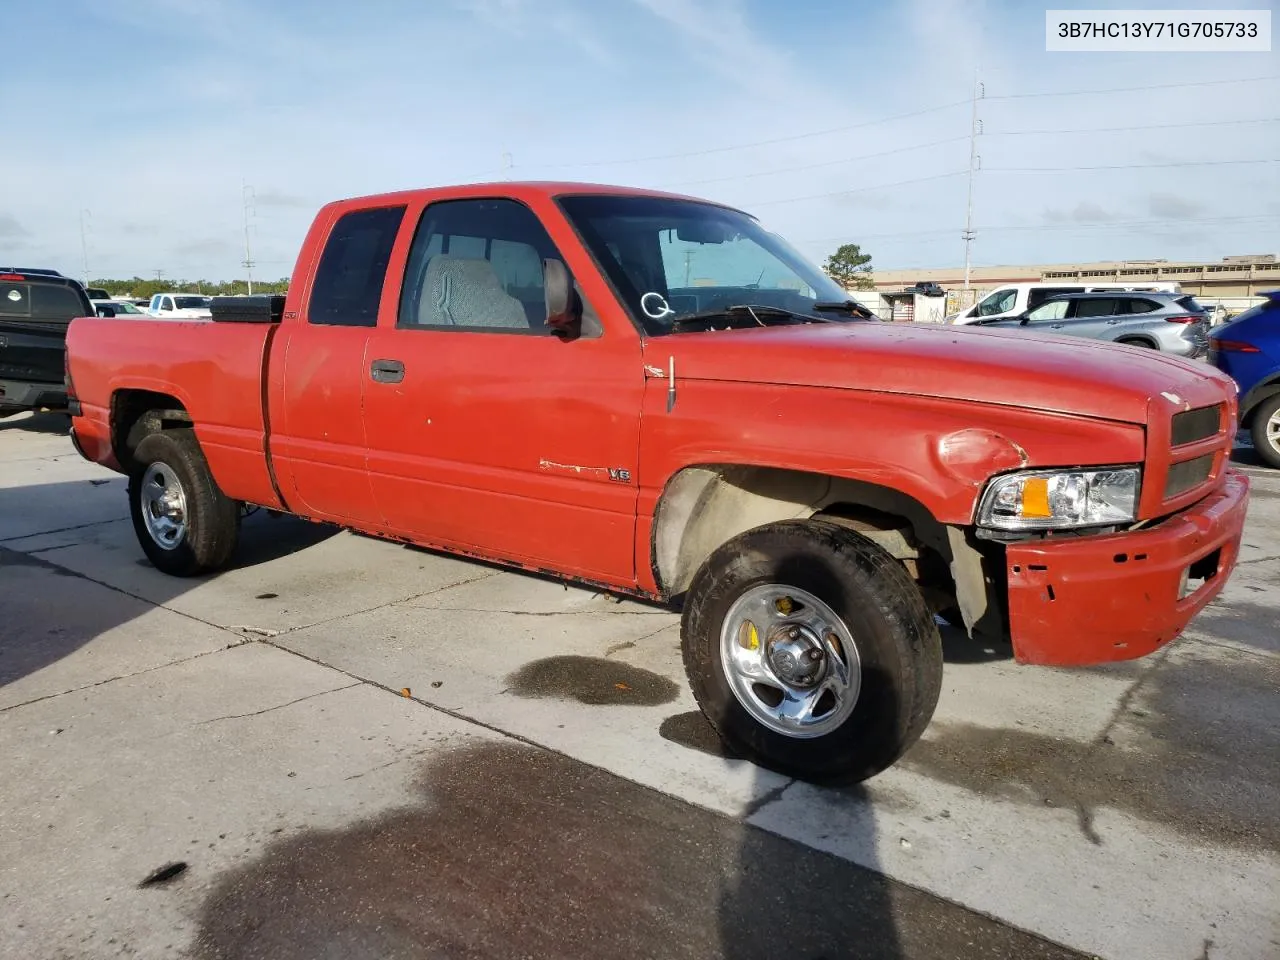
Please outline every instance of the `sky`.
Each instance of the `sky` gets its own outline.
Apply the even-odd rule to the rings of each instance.
[[[249,239],[258,278],[287,277],[311,216],[330,199],[415,187],[499,179],[566,179],[663,188],[740,206],[819,263],[841,243],[858,242],[878,268],[945,268],[962,264],[974,78],[981,84],[973,205],[974,265],[1137,259],[1205,259],[1280,251],[1280,46],[1268,54],[1047,53],[1044,10],[1068,3],[824,0],[217,0],[0,0],[8,43],[0,69],[0,98],[11,115],[0,167],[0,263],[46,267],[96,277],[242,278],[246,196],[250,196]],[[1164,2],[1159,7],[1273,9],[1259,0]],[[1131,7],[1091,0],[1089,8]]]

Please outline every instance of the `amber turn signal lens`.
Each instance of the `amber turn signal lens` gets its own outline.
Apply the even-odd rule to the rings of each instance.
[[[1048,518],[1052,517],[1049,501],[1048,486],[1048,478],[1029,478],[1024,481],[1022,493],[1022,517],[1027,518]]]

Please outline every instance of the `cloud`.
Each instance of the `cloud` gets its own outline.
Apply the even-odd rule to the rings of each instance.
[[[12,216],[5,214],[0,214],[0,239],[9,240],[25,239],[31,235],[27,229]]]
[[[1202,204],[1171,193],[1153,193],[1148,198],[1148,209],[1151,215],[1158,218],[1185,219],[1201,216],[1208,212],[1208,208]]]
[[[1043,216],[1046,221],[1054,223],[1088,223],[1105,222],[1117,219],[1116,215],[1097,204],[1089,201],[1081,201],[1073,208],[1069,210],[1055,209],[1046,209]]]
[[[318,208],[321,204],[300,196],[268,188],[260,191],[255,190],[253,200],[259,206],[297,209],[298,208]]]
[[[207,238],[181,244],[172,248],[174,255],[181,258],[208,257],[219,257],[228,255],[237,250],[233,243],[219,238]]]

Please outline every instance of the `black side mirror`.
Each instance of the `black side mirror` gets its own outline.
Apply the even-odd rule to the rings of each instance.
[[[104,318],[114,318],[117,314],[114,307],[106,305],[98,305],[96,309],[97,315]]]
[[[581,320],[572,278],[563,262],[556,259],[544,259],[543,264],[543,275],[546,322],[555,334],[563,338],[574,339],[579,335]]]

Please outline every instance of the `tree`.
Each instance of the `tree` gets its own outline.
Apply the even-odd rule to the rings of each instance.
[[[836,282],[846,289],[850,288],[864,290],[874,289],[874,284],[869,275],[871,271],[870,262],[872,258],[869,254],[863,254],[858,244],[842,244],[836,252],[829,256],[824,267],[825,272]]]

